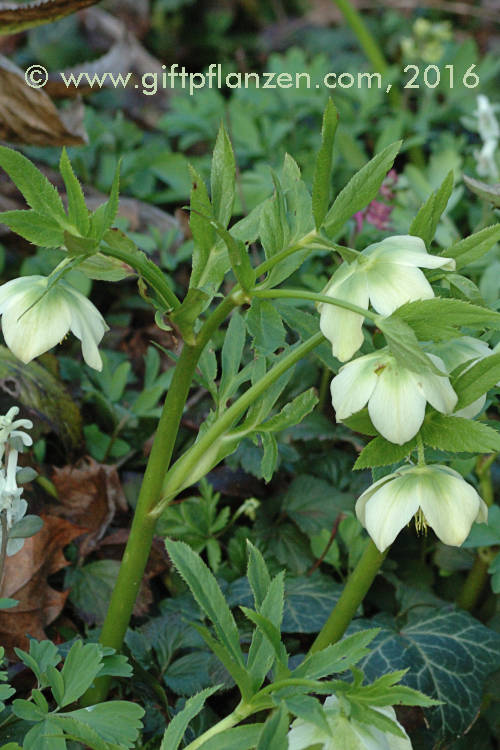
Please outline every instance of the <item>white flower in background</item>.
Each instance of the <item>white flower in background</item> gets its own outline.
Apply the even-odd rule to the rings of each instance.
[[[19,412],[19,408],[14,406],[9,409],[6,415],[0,415],[0,461],[3,457],[6,443],[13,440],[18,440],[26,447],[31,446],[33,442],[31,436],[19,428],[31,429],[34,426],[31,420],[25,419],[13,420]]]
[[[11,449],[9,453],[6,473],[3,468],[0,471],[0,512],[5,512],[6,524],[7,529],[9,532],[13,525],[23,518],[27,509],[27,504],[25,500],[21,498],[23,489],[17,486],[16,479],[17,460],[18,456],[17,451]],[[25,538],[15,538],[7,540],[7,555],[11,556],[17,553],[23,546]],[[0,543],[1,545],[2,529],[0,524]]]
[[[480,151],[476,150],[474,152],[474,157],[476,160],[476,169],[479,176],[484,177],[489,177],[493,179],[498,178],[499,174],[498,168],[495,159],[495,155],[498,145],[498,140],[488,140],[483,145]]]
[[[477,108],[474,113],[477,117],[477,126],[478,132],[484,143],[490,140],[498,140],[500,137],[500,126],[497,120],[494,109],[489,100],[485,95],[477,95]]]
[[[431,526],[439,539],[447,545],[460,546],[469,534],[472,524],[476,521],[480,523],[487,521],[488,509],[485,503],[473,487],[465,481],[459,473],[443,465],[433,465],[413,466],[406,465],[371,485],[360,497],[356,504],[356,513],[360,522],[366,529],[379,550],[384,551],[416,513],[417,528],[425,528]]]
[[[102,370],[102,362],[98,349],[98,345],[108,327],[96,307],[83,295],[62,280],[48,290],[48,278],[41,276],[26,276],[8,282],[0,286],[0,314],[2,314],[2,329],[7,346],[20,359],[26,363],[50,349],[62,340],[70,330],[81,341],[84,360],[90,366],[98,370]]]
[[[492,355],[495,352],[482,340],[467,336],[453,339],[447,341],[432,345],[432,351],[442,359],[448,373],[450,373],[460,365],[470,362],[470,367],[480,360]],[[465,407],[453,413],[453,415],[468,418],[473,418],[479,414],[483,408],[486,401],[486,394]]]
[[[344,420],[362,409],[368,402],[368,411],[373,424],[380,434],[393,443],[403,444],[416,435],[423,422],[427,401],[440,413],[451,414],[457,402],[457,397],[446,376],[440,376],[433,373],[416,373],[401,366],[387,348],[385,348],[356,359],[343,366],[333,379],[331,385],[332,403],[339,421]],[[428,354],[429,359],[444,373],[445,369],[443,361],[438,357]]]
[[[288,750],[308,750],[312,748],[316,750],[411,750],[412,746],[410,740],[402,726],[397,721],[393,707],[371,707],[376,711],[393,720],[404,733],[405,737],[398,737],[390,733],[383,732],[372,725],[361,723],[342,715],[338,700],[334,695],[325,699],[323,707],[330,730],[328,734],[315,724],[297,718],[292,724],[288,736]]]
[[[443,268],[447,270],[455,270],[455,260],[428,254],[421,238],[406,235],[390,237],[369,246],[351,263],[344,262],[334,274],[324,293],[333,298],[339,298],[366,309],[370,301],[376,311],[385,316],[389,315],[406,302],[434,297],[434,292],[420,268]],[[349,360],[363,343],[363,316],[330,304],[319,303],[318,307],[320,314],[320,327],[322,332],[331,343],[333,355],[343,362]]]

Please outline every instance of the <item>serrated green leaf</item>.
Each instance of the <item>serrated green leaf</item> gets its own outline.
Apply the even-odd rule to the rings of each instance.
[[[192,625],[225,668],[231,676],[238,687],[244,700],[249,700],[253,693],[252,686],[252,679],[248,669],[235,660],[229,650],[211,635],[209,630],[204,626],[194,623]]]
[[[388,146],[357,172],[339,194],[327,214],[324,221],[324,228],[329,236],[334,236],[343,226],[350,217],[367,206],[376,196],[384,179],[391,168],[395,158],[401,146],[401,140]]]
[[[259,689],[272,666],[275,656],[275,651],[271,642],[266,638],[261,629],[256,628],[253,634],[248,654],[247,665],[254,681],[255,690]],[[269,585],[261,606],[256,606],[256,610],[266,618],[279,630],[283,618],[284,598],[284,571],[275,577]]]
[[[243,319],[238,312],[234,312],[230,320],[224,339],[221,355],[221,361],[222,369],[219,390],[221,400],[225,401],[225,396],[237,374],[240,366],[246,339],[246,327]]]
[[[283,347],[285,343],[286,333],[280,314],[272,303],[268,301],[254,298],[247,314],[246,320],[248,329],[254,340],[254,345],[258,352],[263,355],[273,354],[278,348]]]
[[[344,637],[342,640],[319,651],[308,655],[304,660],[292,673],[292,678],[319,679],[348,670],[369,653],[367,646],[371,643],[379,631],[375,628],[367,630]]]
[[[394,464],[408,457],[416,447],[416,437],[401,445],[398,445],[387,440],[381,436],[377,436],[366,445],[358,457],[353,467],[354,470],[358,470],[382,466],[386,466]]]
[[[289,726],[288,713],[284,705],[282,703],[277,710],[271,714],[264,724],[255,750],[287,750],[288,746],[288,730]]]
[[[318,402],[315,388],[310,388],[285,405],[280,412],[261,424],[259,427],[259,432],[278,432],[300,423],[314,408]]]
[[[444,608],[404,626],[399,622],[390,623],[386,618],[381,625],[381,633],[373,640],[371,652],[360,665],[368,680],[375,680],[390,670],[411,668],[403,678],[403,684],[418,690],[432,698],[442,701],[442,705],[426,710],[434,740],[462,734],[470,725],[479,710],[482,696],[482,687],[486,676],[500,666],[500,636],[466,613]],[[373,621],[357,620],[350,627],[358,630],[377,623]]]
[[[211,173],[211,194],[214,218],[218,220],[223,227],[227,227],[231,218],[234,200],[235,188],[235,177],[236,171],[234,155],[230,141],[223,124],[221,124],[216,140],[212,158]]]
[[[275,471],[278,459],[278,446],[275,436],[270,432],[261,432],[261,437],[263,448],[263,454],[260,469],[261,475],[266,483],[270,482]]]
[[[214,218],[207,217],[206,221],[213,226],[217,234],[224,243],[226,247],[232,270],[235,276],[243,289],[247,291],[252,287],[255,281],[255,271],[251,264],[248,249],[243,241],[235,238],[221,223]]]
[[[102,653],[100,647],[96,644],[84,644],[78,639],[72,646],[65,660],[61,673],[64,683],[64,694],[62,702],[59,706],[64,707],[76,701],[90,687],[101,668],[102,662]]]
[[[449,285],[452,297],[464,300],[480,306],[485,306],[485,302],[481,295],[480,291],[476,284],[468,278],[462,275],[454,273],[448,273],[446,277],[446,281]]]
[[[239,750],[250,750],[255,747],[264,724],[253,724],[234,728],[225,731],[209,739],[200,746],[199,750],[235,750],[236,747]]]
[[[240,646],[238,630],[235,621],[219,586],[214,576],[202,560],[186,543],[166,540],[165,544],[169,555],[180,574],[187,584],[200,607],[212,623],[219,639],[237,663],[243,666],[243,657]]]
[[[312,197],[312,207],[316,228],[319,229],[323,222],[328,210],[331,179],[332,158],[334,141],[338,122],[338,113],[330,97],[329,98],[323,115],[322,130],[321,134],[322,140],[321,146],[317,155],[313,182]]]
[[[84,195],[80,184],[74,172],[65,148],[63,148],[59,165],[59,169],[64,181],[67,195],[68,207],[68,219],[84,237],[88,234],[90,224],[89,217],[89,212],[86,206]]]
[[[27,700],[21,699],[17,699],[13,701],[12,710],[15,716],[29,722],[36,722],[43,721],[47,715],[47,712],[42,710],[38,706]]]
[[[458,330],[461,326],[479,329],[487,327],[498,329],[500,325],[500,313],[487,308],[457,299],[433,298],[407,303],[401,306],[392,314],[391,319],[400,319],[410,326],[418,339],[425,341],[431,340],[436,341],[445,340],[461,335]]]
[[[69,228],[62,201],[56,189],[32,162],[20,153],[4,146],[0,146],[0,167],[4,169],[21,193],[30,207],[43,216],[52,218],[62,227]]]
[[[328,737],[332,735],[332,730],[328,722],[326,714],[319,700],[307,695],[300,695],[284,699],[284,703],[288,709],[294,716],[314,725]]]
[[[268,592],[271,581],[269,572],[263,556],[259,549],[252,544],[248,539],[247,544],[249,552],[248,556],[247,577],[253,593],[254,598],[255,608],[259,611],[262,604]]]
[[[377,317],[377,324],[382,333],[383,333],[390,351],[400,365],[406,369],[419,373],[423,373],[430,372],[441,376],[445,374],[438,369],[432,361],[422,350],[419,345],[418,340],[412,328],[400,318],[393,315],[386,318]]]
[[[290,673],[287,667],[288,661],[288,655],[285,646],[282,642],[279,628],[267,617],[260,613],[246,607],[242,606],[241,609],[247,618],[253,622],[268,641],[272,647],[277,661],[288,675]]]
[[[220,685],[207,688],[187,700],[182,710],[173,717],[164,733],[160,750],[178,750],[180,744],[187,728],[192,719],[200,713],[207,699],[219,689]]]
[[[492,355],[480,360],[471,366],[456,379],[452,384],[458,396],[458,401],[456,406],[456,410],[462,409],[472,403],[496,384],[500,379],[500,352]]]
[[[109,199],[96,209],[91,215],[89,219],[90,223],[89,232],[90,236],[98,240],[102,239],[106,233],[112,226],[118,212],[119,200],[120,168],[121,164],[118,162],[115,172],[110,192]]]
[[[453,169],[447,175],[440,187],[430,195],[426,202],[423,204],[412,223],[409,230],[409,234],[421,238],[427,247],[429,247],[434,237],[441,216],[445,210],[453,189],[454,180]]]
[[[138,737],[139,731],[142,727],[141,719],[145,713],[143,708],[135,703],[129,701],[116,700],[91,706],[62,714],[61,716],[72,718],[89,726],[105,742],[118,744],[126,748],[132,748]]]
[[[0,213],[0,223],[4,224],[17,234],[33,244],[49,248],[54,248],[64,246],[64,239],[63,230],[55,219],[40,212],[31,210],[13,210]]]
[[[454,258],[456,262],[456,271],[479,259],[491,249],[495,243],[500,240],[500,224],[496,224],[485,228],[457,242],[450,247],[444,250],[441,254],[446,257]]]
[[[461,417],[449,416],[433,412],[431,418],[425,420],[420,432],[424,443],[436,449],[453,452],[487,453],[500,450],[500,433],[486,424]]]

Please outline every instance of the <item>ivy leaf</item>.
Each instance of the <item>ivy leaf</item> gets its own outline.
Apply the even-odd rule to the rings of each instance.
[[[391,168],[402,142],[398,141],[388,146],[357,172],[338,195],[324,220],[324,229],[331,238],[338,233],[348,219],[356,213],[366,207],[376,196],[384,179]]]
[[[427,247],[429,247],[433,239],[441,216],[446,208],[453,189],[454,179],[453,171],[451,170],[439,188],[429,196],[428,200],[421,207],[411,225],[409,230],[409,234],[421,238]]]
[[[180,744],[187,728],[192,719],[200,713],[207,699],[219,689],[221,685],[217,685],[205,689],[187,700],[182,710],[175,715],[170,722],[164,734],[160,750],[178,750]]]
[[[381,625],[381,630],[372,643],[372,651],[360,664],[368,680],[374,680],[393,670],[408,669],[403,679],[403,683],[435,699],[442,701],[442,705],[428,710],[427,715],[436,740],[461,734],[468,728],[478,712],[481,703],[483,683],[488,674],[500,666],[500,635],[486,627],[465,612],[444,608],[402,627],[396,621],[389,623],[386,617]],[[356,620],[350,627],[357,630],[378,624],[375,617],[372,621]]]

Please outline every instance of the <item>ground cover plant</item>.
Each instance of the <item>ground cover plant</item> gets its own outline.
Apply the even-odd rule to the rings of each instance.
[[[424,9],[411,19],[391,9],[361,15],[346,0],[336,0],[337,16],[314,23],[311,8],[260,5],[201,6],[194,22],[191,3],[153,3],[121,8],[51,1],[0,8],[0,172],[2,277],[0,307],[4,344],[0,350],[0,646],[0,746],[6,749],[283,750],[496,748],[500,738],[500,519],[498,489],[500,349],[499,41],[484,30],[490,9],[481,5],[459,35],[455,17]],[[313,82],[370,71],[383,75],[384,87],[205,88],[164,92],[156,84],[167,65],[207,71],[217,55],[224,70],[307,74]],[[133,71],[138,85],[61,88],[59,73]],[[52,71],[45,86],[38,86],[41,65]],[[198,43],[186,33],[191,22],[202,34]]]

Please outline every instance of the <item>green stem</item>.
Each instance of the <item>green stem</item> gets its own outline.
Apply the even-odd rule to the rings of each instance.
[[[343,299],[335,298],[322,294],[307,291],[299,289],[278,289],[264,290],[256,289],[251,292],[252,296],[267,299],[282,299],[286,298],[293,299],[302,299],[315,302],[334,305],[358,314],[375,322],[379,318],[375,313],[360,307]]]
[[[488,580],[488,569],[492,559],[487,548],[481,548],[477,551],[473,565],[467,576],[459,595],[457,599],[457,605],[463,609],[471,611],[477,606]],[[494,504],[494,491],[491,473],[491,467],[498,455],[497,453],[486,456],[479,456],[476,465],[476,472],[479,478],[480,488],[480,494],[489,508]]]
[[[139,253],[133,253],[121,248],[111,247],[107,244],[102,254],[116,258],[126,263],[130,266],[154,288],[161,302],[167,310],[177,309],[182,304],[171,289],[161,269],[157,266],[145,256],[144,257]]]
[[[234,296],[228,296],[222,302],[205,322],[194,345],[185,345],[178,361],[164,405],[145,472],[127,544],[100,637],[101,644],[120,651],[133,610],[149,555],[156,524],[156,517],[150,513],[161,497],[163,480],[171,459],[184,407],[199,358],[205,346],[236,303]],[[83,705],[90,705],[104,700],[109,689],[110,677],[104,677],[96,680],[96,686],[88,690],[83,699]]]
[[[371,63],[375,71],[382,73],[387,70],[388,64],[384,56],[380,47],[366,25],[361,15],[348,0],[334,0],[349,26],[356,36],[362,49]]]
[[[388,551],[381,553],[370,539],[360,560],[348,580],[337,603],[333,609],[327,621],[311,646],[310,652],[314,653],[339,640],[349,625],[370,587]]]
[[[297,362],[303,358],[324,340],[323,334],[319,332],[301,344],[297,346],[275,365],[271,369],[260,381],[252,386],[229,407],[191,448],[174,464],[167,474],[164,481],[161,501],[156,505],[152,514],[155,518],[161,514],[165,507],[176,494],[190,476],[194,474],[198,464],[209,450],[214,442],[218,438],[231,428],[234,423],[251,405],[260,396],[283,374]]]
[[[308,246],[316,244],[324,250],[323,240],[319,236],[316,230],[315,229],[300,239],[300,240],[279,252],[256,267],[255,272],[256,279],[271,269],[283,260],[294,253],[304,249]]]
[[[196,750],[201,747],[211,738],[219,734],[224,731],[233,727],[240,722],[256,711],[255,707],[254,707],[249,704],[240,703],[230,714],[210,728],[190,743],[184,750]]]

